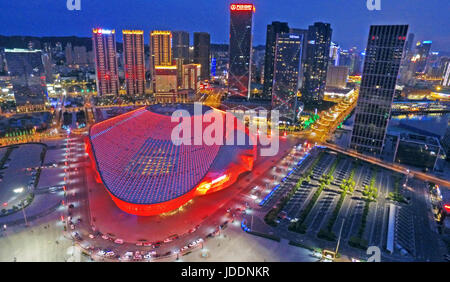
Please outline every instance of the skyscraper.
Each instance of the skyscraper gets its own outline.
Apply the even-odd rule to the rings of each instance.
[[[287,23],[283,22],[273,22],[267,26],[266,41],[266,46],[264,66],[264,72],[263,95],[263,99],[271,99],[273,82],[274,68],[276,45],[277,34],[284,33],[289,33],[289,27]]]
[[[5,49],[5,57],[7,73],[11,78],[17,110],[20,112],[34,110],[43,110],[45,106],[46,97],[45,71],[42,59],[42,54],[41,50],[15,49]]]
[[[172,31],[172,48],[173,58],[176,59],[180,59],[182,60],[182,64],[188,64],[189,62],[189,50],[190,42],[189,33],[185,31]]]
[[[405,46],[405,49],[406,53],[411,52],[412,50],[414,39],[415,36],[414,33],[409,33],[407,39]]]
[[[93,50],[95,57],[97,84],[97,95],[101,96],[110,94],[117,95],[119,94],[118,63],[116,55],[116,47],[115,30],[99,29],[93,29]]]
[[[241,96],[250,97],[251,58],[252,50],[252,35],[253,15],[255,8],[253,4],[230,4],[230,26],[229,61],[228,86],[230,95],[239,95]]]
[[[205,32],[194,32],[194,63],[201,65],[201,80],[210,80],[210,34]]]
[[[325,88],[331,41],[332,31],[330,24],[326,23],[317,22],[308,28],[308,41],[304,66],[304,83],[302,93],[302,99],[305,103],[305,105],[310,105],[314,106],[322,102]]]
[[[74,61],[73,60],[73,52],[72,45],[71,43],[67,43],[65,49],[65,55],[66,61],[66,65],[72,65]]]
[[[123,53],[125,78],[127,94],[129,95],[144,94],[145,92],[145,69],[144,46],[144,32],[141,30],[123,30]]]
[[[152,31],[150,41],[150,48],[152,60],[152,67],[155,68],[155,66],[166,66],[173,65],[172,48],[172,35],[171,31]]]
[[[278,33],[276,37],[275,59],[273,80],[272,97],[272,107],[280,111],[280,115],[282,119],[286,119],[290,121],[295,121],[298,113],[297,100],[297,94],[299,83],[299,77],[301,65],[302,47],[302,35],[287,33]]]
[[[375,25],[370,27],[360,91],[357,103],[355,117],[355,122],[351,139],[350,147],[360,152],[380,155],[383,149],[387,127],[389,120],[393,98],[407,33],[408,29],[408,25]]]
[[[74,46],[73,50],[73,54],[74,64],[79,65],[87,65],[88,63],[88,54],[85,46]]]
[[[415,72],[418,73],[425,73],[428,60],[431,48],[432,41],[423,41],[421,42],[417,42],[416,46],[415,67]]]
[[[442,76],[442,81],[441,85],[445,87],[450,87],[450,61],[447,61],[444,66],[443,77]]]
[[[304,73],[306,57],[307,52],[306,51],[306,50],[308,42],[307,36],[308,38],[308,30],[306,29],[292,28],[290,28],[289,32],[292,33],[303,36],[302,37],[302,54],[300,71],[299,76],[299,89],[302,89],[304,81]]]

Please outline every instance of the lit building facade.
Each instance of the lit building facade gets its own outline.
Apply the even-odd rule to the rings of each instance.
[[[348,71],[348,67],[342,66],[337,66],[329,65],[328,67],[327,76],[326,87],[341,88],[345,88],[347,83]]]
[[[416,47],[416,55],[413,59],[415,64],[415,72],[418,73],[425,73],[428,60],[431,48],[432,42],[433,41],[423,41],[421,42],[417,42]]]
[[[36,111],[45,109],[45,103],[47,99],[45,71],[42,59],[42,54],[41,50],[15,49],[4,49],[4,55],[6,64],[6,68],[8,75],[11,79],[17,111],[19,112]]]
[[[183,65],[183,83],[182,88],[184,89],[193,90],[195,93],[199,89],[201,76],[201,68],[202,68],[200,64],[186,64],[188,65]]]
[[[116,49],[116,45],[115,30],[97,29],[93,29],[93,49],[95,58],[97,89],[97,95],[101,96],[106,95],[119,95],[119,87],[118,64]]]
[[[177,82],[177,67],[175,66],[155,66],[155,93],[159,93],[166,92],[174,93],[176,92],[178,87]]]
[[[264,66],[264,72],[263,95],[263,99],[271,99],[273,82],[274,70],[275,56],[276,46],[277,34],[284,33],[289,33],[289,28],[288,23],[282,22],[272,22],[271,24],[267,25],[265,57]]]
[[[370,27],[363,72],[359,95],[356,108],[355,121],[350,144],[351,148],[363,153],[378,155],[382,153],[394,95],[397,78],[402,57],[408,29],[408,25],[375,25]]]
[[[172,35],[171,31],[152,31],[150,38],[150,46],[152,62],[152,67],[159,66],[167,66],[173,64],[172,49]]]
[[[127,95],[141,95],[145,93],[145,72],[144,37],[144,32],[141,30],[123,30],[123,54],[125,77]]]
[[[230,95],[236,95],[250,97],[251,60],[252,50],[252,39],[253,13],[255,12],[255,8],[253,4],[230,4],[230,27],[229,62],[228,85]]]
[[[331,42],[332,31],[330,24],[318,22],[308,28],[308,38],[304,68],[304,83],[302,93],[302,99],[306,105],[314,105],[322,103],[325,89]]]
[[[273,81],[272,96],[272,107],[280,111],[280,118],[284,118],[291,121],[295,121],[298,113],[297,100],[298,84],[301,65],[302,49],[302,44],[303,40],[301,35],[288,33],[277,33],[276,44]]]

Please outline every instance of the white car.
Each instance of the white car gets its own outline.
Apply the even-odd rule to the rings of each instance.
[[[114,240],[114,243],[119,244],[123,244],[124,243],[123,239],[118,238]]]
[[[110,257],[112,257],[116,254],[112,251],[107,251],[109,252],[106,252],[105,256]]]
[[[105,240],[108,240],[110,238],[108,236],[104,234],[103,236],[102,234],[102,238]]]
[[[98,251],[97,255],[102,256],[103,256],[107,253],[103,250],[99,250],[101,251]]]

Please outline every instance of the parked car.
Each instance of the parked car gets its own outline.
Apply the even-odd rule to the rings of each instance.
[[[124,243],[123,239],[118,238],[114,240],[114,243],[119,244],[123,244]]]

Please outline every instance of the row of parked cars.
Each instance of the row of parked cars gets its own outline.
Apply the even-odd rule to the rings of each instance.
[[[117,254],[111,249],[101,249],[94,253],[98,256],[111,259],[118,259],[121,261],[134,261],[149,260],[162,257],[167,257],[171,255],[180,254],[185,252],[191,249],[196,247],[204,241],[200,238],[192,242],[173,252],[169,251],[163,254],[157,252],[153,250],[147,252],[143,251],[127,251],[121,256]]]

